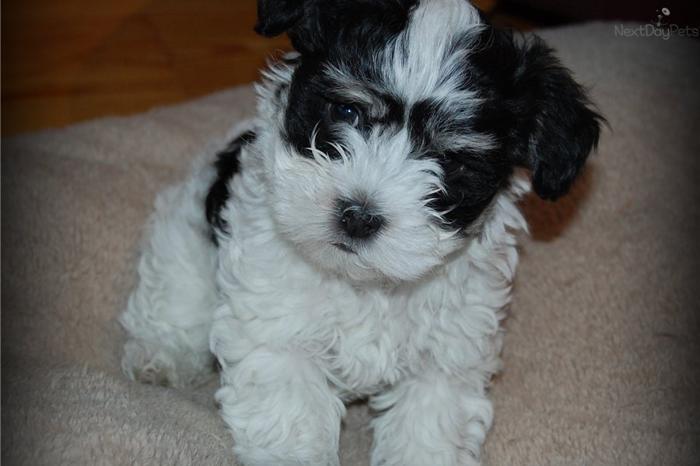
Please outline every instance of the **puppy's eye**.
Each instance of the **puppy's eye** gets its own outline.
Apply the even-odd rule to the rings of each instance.
[[[360,120],[360,111],[358,107],[352,104],[336,103],[331,105],[330,112],[330,117],[332,121],[346,123],[352,126],[357,126]]]

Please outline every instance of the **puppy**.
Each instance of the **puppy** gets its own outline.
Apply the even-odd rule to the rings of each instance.
[[[480,451],[493,417],[486,386],[499,367],[503,319],[517,262],[516,235],[527,228],[516,201],[532,187],[537,195],[552,200],[566,193],[598,139],[601,118],[592,108],[583,90],[538,37],[521,41],[495,29],[465,0],[259,0],[258,32],[269,37],[287,32],[296,51],[266,70],[258,91],[258,117],[187,180],[159,195],[138,269],[139,281],[120,320],[129,335],[122,362],[125,374],[140,381],[179,387],[201,383],[213,374],[214,357],[220,366],[221,387],[216,394],[223,418],[233,434],[235,455],[243,465],[337,465],[340,424],[348,401],[366,397],[374,411],[372,465],[471,465],[480,463]]]

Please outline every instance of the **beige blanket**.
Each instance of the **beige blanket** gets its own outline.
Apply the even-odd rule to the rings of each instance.
[[[698,299],[700,212],[696,199],[700,162],[700,41],[616,36],[614,24],[594,24],[542,32],[592,93],[613,129],[604,133],[599,153],[571,195],[555,205],[529,198],[524,204],[532,226],[532,240],[525,240],[504,353],[505,370],[493,383],[496,424],[486,443],[486,462],[492,465],[663,465],[700,464],[700,317]],[[138,239],[157,190],[181,178],[193,156],[254,109],[251,89],[247,87],[223,92],[192,102],[128,118],[109,118],[2,141],[2,462],[7,465],[233,464],[230,436],[219,418],[211,396],[216,384],[188,392],[136,384],[122,377],[118,363],[124,335],[115,320],[134,282]],[[349,410],[341,440],[342,465],[366,465],[371,436],[366,426],[367,410],[362,404]]]

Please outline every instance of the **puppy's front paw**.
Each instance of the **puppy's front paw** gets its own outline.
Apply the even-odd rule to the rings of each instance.
[[[124,347],[124,353],[122,359],[122,370],[130,379],[147,384],[163,386],[178,386],[179,382],[176,371],[174,362],[163,352],[158,350],[147,343],[139,340],[129,340]]]
[[[337,433],[339,420],[317,412],[309,406],[303,406],[292,394],[283,392],[267,393],[262,397],[238,393],[231,387],[223,387],[217,392],[216,399],[220,406],[222,415],[232,431],[234,439],[234,451],[239,462],[246,466],[339,466],[337,451]],[[260,388],[260,392],[265,392],[265,388]]]
[[[233,433],[235,457],[245,466],[303,466],[339,466],[338,445],[341,418],[345,411],[342,401],[333,393],[322,373],[310,362],[296,355],[274,352],[260,349],[253,352],[235,366],[224,367],[221,378],[223,385],[216,394],[222,416]]]

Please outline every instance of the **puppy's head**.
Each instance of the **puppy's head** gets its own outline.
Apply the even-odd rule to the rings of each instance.
[[[566,193],[598,139],[600,116],[590,109],[585,93],[540,39],[519,40],[486,24],[476,9],[463,0],[260,0],[257,32],[270,36],[287,32],[298,54],[267,72],[267,81],[261,88],[261,112],[267,140],[266,172],[277,222],[287,237],[317,265],[357,280],[411,280],[420,277],[479,232],[490,213],[490,206],[498,194],[510,189],[511,174],[517,166],[531,170],[533,188],[541,197],[552,200]]]

